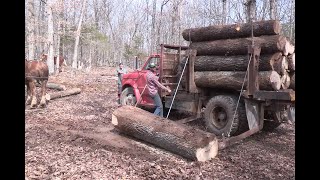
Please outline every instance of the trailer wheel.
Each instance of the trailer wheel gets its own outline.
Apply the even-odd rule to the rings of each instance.
[[[240,101],[236,112],[235,114],[238,98],[239,97],[228,95],[219,95],[211,98],[207,104],[204,113],[204,117],[206,125],[208,131],[213,133],[219,136],[223,134],[227,135],[231,128],[230,136],[240,134],[248,129],[248,124],[246,118],[244,102]],[[233,121],[234,115],[235,117]]]
[[[126,88],[122,91],[122,92],[120,96],[120,104],[123,105],[129,105],[134,106],[136,103],[136,98],[134,94],[133,88],[132,87],[128,87]]]

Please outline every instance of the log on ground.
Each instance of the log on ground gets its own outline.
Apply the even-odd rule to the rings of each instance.
[[[248,66],[249,60],[249,59],[248,55],[239,55],[237,56],[196,56],[196,61],[195,59],[194,67],[195,71],[246,71]],[[282,53],[278,52],[278,53],[262,55],[259,60],[259,71],[264,71],[275,70],[279,74],[287,69],[283,65],[282,67],[283,63],[281,63],[282,59],[283,58]]]
[[[211,41],[199,42],[194,42],[190,44],[190,48],[192,49],[196,49],[197,51],[197,56],[214,55],[226,55],[224,56],[233,55],[244,55],[248,54],[248,47],[252,45],[252,38],[240,38],[236,39],[227,39]],[[254,41],[255,45],[259,45],[261,48],[261,53],[259,54],[272,54],[278,52],[282,52],[282,53],[287,50],[284,49],[287,48],[286,44],[288,40],[284,36],[278,35],[274,35],[270,36],[266,36],[254,37]]]
[[[53,83],[47,83],[47,88],[52,89],[53,89],[57,90],[62,91],[66,90],[66,87],[64,85]],[[40,84],[36,84],[37,88],[38,87],[42,86]]]
[[[166,150],[170,151],[191,160],[204,161],[210,160],[216,156],[218,152],[218,143],[217,139],[215,135],[211,133],[203,131],[199,129],[182,124],[179,124],[146,111],[132,106],[122,106],[114,111],[112,115],[112,124],[123,133],[162,148]]]
[[[220,25],[208,26],[209,27],[192,28],[184,30],[182,33],[183,38],[187,41],[191,41],[195,42],[208,41],[222,39],[229,39],[245,37],[251,37],[251,32],[252,28],[251,23],[245,23],[243,24]],[[277,35],[281,32],[281,27],[279,21],[271,20],[267,20],[269,21],[258,21],[253,23],[253,34],[255,37],[263,35]]]
[[[194,79],[195,83],[198,87],[211,88],[227,89],[236,90],[241,90],[242,85],[245,80],[245,82],[244,87],[242,88],[246,89],[247,83],[247,79],[248,78],[244,79],[245,75],[246,72],[238,71],[202,71],[200,72],[195,72],[195,77]],[[281,81],[280,76],[277,72],[273,71],[260,71],[259,74],[259,89],[262,90],[279,90],[281,87]]]
[[[73,95],[79,94],[81,91],[81,89],[79,88],[74,88],[72,89],[67,90],[63,91],[62,91],[51,93],[46,95],[46,99],[48,100],[52,100],[54,99],[68,96]]]

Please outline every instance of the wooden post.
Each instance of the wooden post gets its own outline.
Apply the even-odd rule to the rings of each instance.
[[[254,92],[258,90],[259,90],[259,80],[258,73],[259,65],[259,61],[261,49],[261,47],[255,46],[250,46],[248,47],[249,61],[249,66],[247,78],[248,83],[247,84],[247,95],[253,95]],[[251,56],[251,60],[250,62],[250,58]]]
[[[190,93],[198,93],[198,91],[196,85],[194,81],[194,64],[196,56],[197,50],[193,49],[192,50],[191,48],[190,53],[188,64],[188,87],[189,85],[188,89]]]

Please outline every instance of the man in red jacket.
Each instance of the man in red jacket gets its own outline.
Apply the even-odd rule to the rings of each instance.
[[[157,76],[156,75],[156,66],[154,63],[150,63],[149,66],[149,70],[147,73],[146,77],[147,81],[147,85],[149,92],[149,94],[154,101],[156,110],[155,108],[154,114],[163,117],[163,105],[160,97],[158,92],[158,88],[160,88],[169,92],[170,94],[171,92],[172,91],[168,88],[164,86],[158,81],[159,77]]]

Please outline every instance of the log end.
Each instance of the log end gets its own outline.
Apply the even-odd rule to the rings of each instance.
[[[272,71],[270,77],[270,82],[272,86],[273,89],[276,90],[280,90],[281,86],[281,80],[280,76],[276,71]]]
[[[295,47],[288,41],[287,40],[284,48],[283,53],[285,56],[286,56],[294,53]]]
[[[208,143],[208,145],[202,148],[198,148],[196,151],[196,157],[198,161],[202,162],[213,159],[218,153],[218,142],[216,138],[214,140]]]
[[[116,116],[113,114],[112,115],[112,123],[115,127],[116,126],[118,125],[118,121]]]
[[[281,85],[282,89],[288,89],[290,85],[290,77],[288,73],[284,73],[286,74],[282,75],[281,80]]]
[[[280,75],[282,75],[286,74],[286,73],[288,69],[288,62],[286,56],[282,56],[281,60],[281,64]]]

